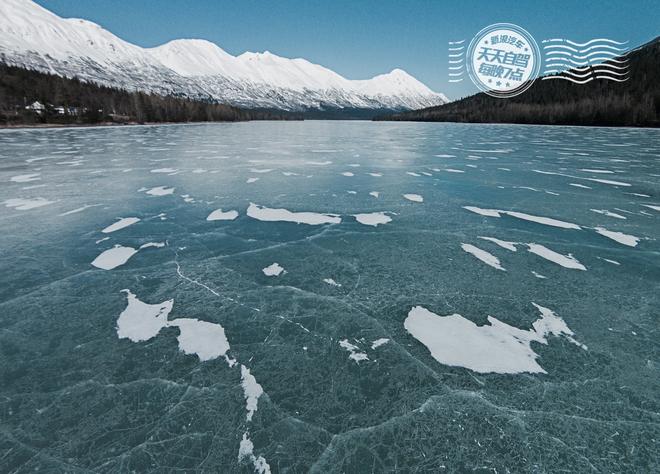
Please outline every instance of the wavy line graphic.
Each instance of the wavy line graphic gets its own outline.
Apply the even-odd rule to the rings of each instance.
[[[558,49],[575,52],[576,53],[585,53],[589,51],[594,49],[599,50],[611,50],[614,52],[628,51],[628,48],[620,48],[606,44],[602,44],[596,45],[581,49],[576,48],[563,44],[554,44],[552,45],[544,45],[543,48],[545,50],[551,50]]]
[[[616,58],[625,56],[627,53],[622,54],[608,51],[594,51],[585,55],[580,55],[573,53],[562,51],[551,51],[546,53],[546,56],[550,57],[559,56],[564,56],[568,57],[572,59],[578,59],[582,60],[589,59],[596,56],[601,56],[609,58]]]
[[[552,62],[545,65],[546,69],[554,68],[563,70],[570,69],[573,71],[577,71],[582,72],[591,69],[597,65],[587,65],[583,67],[573,67],[569,64],[565,62]],[[616,71],[628,69],[628,65],[619,66],[617,65],[606,63],[599,63],[596,67],[603,68],[611,68]]]
[[[606,38],[596,38],[584,43],[580,43],[574,42],[570,40],[561,38],[556,38],[552,39],[543,40],[542,43],[559,42],[564,42],[574,46],[580,47],[584,47],[596,42],[602,42],[619,45],[623,45],[628,43],[628,41],[620,42]]]
[[[600,79],[623,82],[629,79],[629,68],[627,55],[630,51],[627,47],[623,47],[628,41],[621,42],[606,38],[596,38],[583,43],[579,43],[563,38],[555,38],[542,41],[545,55],[545,75],[541,80],[556,79],[561,79],[579,84],[585,84],[596,79]]]
[[[572,78],[563,76],[546,76],[542,78],[542,80],[559,79],[566,80],[574,83],[581,84],[586,84],[596,79],[602,79],[611,80],[617,82],[625,82],[630,78],[620,79],[614,78],[607,76],[597,76],[593,77],[583,80],[576,80]]]
[[[562,74],[568,77],[578,78],[595,77],[596,74],[600,74],[618,76],[628,76],[628,71],[621,73],[604,70],[594,69],[591,71],[586,72],[582,74],[578,74],[571,71],[567,71],[555,69],[545,71],[546,74]]]

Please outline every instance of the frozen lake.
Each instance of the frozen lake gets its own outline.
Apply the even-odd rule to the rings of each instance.
[[[284,472],[650,472],[659,470],[660,404],[660,130],[525,126],[307,121],[0,131],[0,472],[129,472],[133,471]]]

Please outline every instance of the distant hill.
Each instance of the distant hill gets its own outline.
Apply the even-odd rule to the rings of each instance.
[[[300,114],[265,110],[248,110],[226,105],[139,92],[131,92],[30,70],[0,64],[0,125],[80,124],[166,122],[231,121],[259,120],[300,119]]]
[[[448,104],[412,111],[378,117],[374,120],[500,123],[579,125],[660,127],[660,36],[654,40],[628,53],[629,79],[624,82],[597,79],[585,84],[577,84],[564,80],[537,80],[525,93],[509,99],[493,98],[483,92]]]

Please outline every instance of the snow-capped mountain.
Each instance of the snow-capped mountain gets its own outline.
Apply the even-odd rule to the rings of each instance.
[[[293,59],[280,57],[269,52],[259,53],[247,52],[235,57],[209,41],[190,39],[175,40],[154,48],[143,48],[125,41],[98,25],[82,19],[63,19],[29,0],[0,0],[0,61],[7,64],[127,89],[215,101],[245,107],[291,110],[347,108],[405,110],[439,105],[448,101],[443,94],[436,93],[401,69],[366,80],[349,80],[331,70],[301,58]]]

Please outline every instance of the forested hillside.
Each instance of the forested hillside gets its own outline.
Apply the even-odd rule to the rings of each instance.
[[[597,79],[585,84],[577,84],[564,80],[538,80],[525,92],[518,96],[506,99],[494,98],[484,93],[480,93],[445,105],[380,117],[375,120],[467,122],[486,123],[561,124],[568,125],[635,126],[660,127],[660,37],[627,55],[630,72],[629,79],[624,82]]]
[[[195,101],[174,97],[167,97],[139,92],[131,92],[115,89],[15,67],[0,64],[0,125],[45,124],[95,124],[108,122],[121,123],[220,121],[299,119],[297,115],[278,111],[242,109],[226,105]]]

